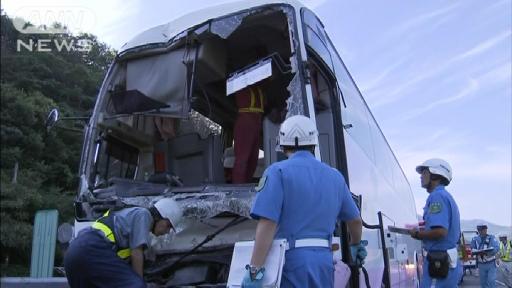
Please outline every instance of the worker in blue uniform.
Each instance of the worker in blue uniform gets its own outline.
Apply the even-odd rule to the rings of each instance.
[[[421,175],[421,186],[426,189],[429,194],[423,212],[423,219],[426,227],[422,230],[414,229],[409,230],[410,235],[414,238],[422,241],[422,245],[424,250],[423,275],[421,280],[420,287],[443,287],[450,288],[457,287],[462,273],[462,266],[458,258],[457,245],[460,235],[460,216],[458,207],[452,196],[445,188],[452,180],[452,168],[447,162],[441,159],[430,159],[416,167],[416,171]]]
[[[173,199],[164,198],[156,202],[151,208],[135,207],[126,208],[116,211],[107,211],[104,216],[95,221],[91,226],[80,231],[76,239],[71,242],[64,259],[64,263],[67,279],[71,288],[80,287],[146,287],[143,277],[144,256],[143,251],[150,243],[150,232],[157,236],[166,234],[178,224],[182,217],[182,211],[179,205]]]
[[[258,192],[251,211],[251,217],[258,220],[253,251],[250,264],[246,266],[247,271],[241,287],[261,287],[264,274],[264,264],[273,239],[287,239],[290,248],[286,251],[281,283],[281,287],[334,287],[334,273],[333,258],[330,244],[337,220],[346,221],[351,238],[351,260],[362,265],[367,254],[364,241],[361,241],[362,222],[359,211],[352,198],[349,190],[341,173],[316,159],[314,155],[315,146],[318,145],[318,133],[314,122],[304,116],[298,115],[286,119],[280,127],[279,136],[279,144],[289,159],[270,165],[265,171],[256,189]]]
[[[473,251],[476,250],[482,252],[475,252],[477,260],[479,272],[480,283],[482,288],[492,288],[496,287],[496,274],[497,270],[496,265],[496,255],[499,251],[499,244],[494,236],[487,233],[488,226],[484,224],[477,226],[478,235],[473,238],[471,242],[471,247]]]

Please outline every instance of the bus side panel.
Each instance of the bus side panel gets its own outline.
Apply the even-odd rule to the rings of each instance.
[[[378,219],[377,212],[379,211],[377,203],[367,197],[368,191],[372,191],[376,185],[374,182],[376,177],[372,177],[373,165],[361,148],[346,131],[344,134],[345,139],[347,163],[350,187],[351,192],[357,195],[363,195],[362,201],[361,216],[364,221],[369,224],[378,224]],[[384,263],[380,238],[378,230],[363,229],[362,239],[368,240],[367,252],[368,250],[368,255],[365,261],[365,267],[368,272],[371,287],[380,287],[382,282],[382,277],[384,270]]]
[[[404,266],[409,263],[414,263],[414,251],[419,249],[419,244],[411,241],[408,236],[386,232],[387,225],[401,226],[414,223],[416,219],[415,215],[407,212],[409,206],[414,204],[408,203],[410,198],[403,195],[407,190],[403,189],[398,191],[390,186],[381,173],[356,141],[345,131],[344,133],[349,180],[351,192],[357,195],[362,195],[362,202],[361,215],[364,222],[371,225],[378,225],[378,211],[383,212],[383,222],[385,231],[387,252],[390,259],[390,280],[392,287],[413,287],[417,277],[414,273],[409,273]],[[364,228],[362,238],[368,240],[368,256],[364,263],[369,274],[371,287],[380,287],[384,270],[384,261],[379,230],[371,230]],[[407,247],[404,257],[400,257],[404,246]]]

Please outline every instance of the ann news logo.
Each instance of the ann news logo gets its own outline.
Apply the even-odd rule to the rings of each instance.
[[[70,6],[55,6],[51,7],[45,6],[25,6],[16,11],[17,16],[13,20],[14,28],[23,34],[31,34],[36,37],[22,37],[25,39],[17,39],[16,48],[17,52],[25,51],[34,52],[63,52],[61,51],[70,52],[74,51],[83,52],[89,52],[92,48],[92,41],[86,38],[74,37],[59,37],[57,36],[71,35],[72,32],[79,32],[90,31],[96,22],[95,15],[90,9],[84,7]],[[43,24],[45,23],[52,23],[51,25]]]

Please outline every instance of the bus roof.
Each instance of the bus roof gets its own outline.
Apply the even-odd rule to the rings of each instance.
[[[209,7],[186,14],[179,17],[166,24],[159,25],[142,32],[126,43],[120,48],[119,53],[122,53],[132,48],[149,44],[165,43],[172,39],[173,37],[189,28],[200,24],[212,19],[227,15],[255,7],[270,4],[287,4],[299,9],[305,6],[296,0],[243,0]]]

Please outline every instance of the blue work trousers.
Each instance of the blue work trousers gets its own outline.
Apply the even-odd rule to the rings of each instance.
[[[134,271],[128,263],[117,256],[113,244],[106,239],[101,233],[101,231],[90,228],[86,228],[87,230],[80,233],[78,237],[72,241],[64,257],[64,263],[67,279],[71,288],[106,287],[134,287],[132,288],[146,287],[144,280]]]
[[[490,261],[492,262],[482,263],[478,263],[480,282],[482,288],[492,288],[496,287],[496,265],[495,261]]]
[[[295,248],[287,251],[286,256],[281,283],[281,288],[296,287],[306,288],[311,287],[324,287],[328,288],[334,286],[334,267],[331,249],[320,247],[304,247],[302,248]]]

